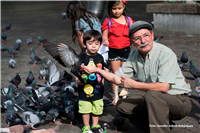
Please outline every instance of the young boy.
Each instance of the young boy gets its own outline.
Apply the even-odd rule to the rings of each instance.
[[[98,123],[99,117],[103,112],[103,99],[104,87],[102,81],[103,78],[100,75],[95,73],[88,75],[83,71],[80,71],[81,76],[84,80],[84,84],[79,81],[77,77],[75,77],[76,81],[79,86],[78,85],[79,103],[79,111],[82,115],[84,125],[83,129],[83,133],[92,133],[92,130],[96,130],[98,127],[100,130],[101,126]],[[98,31],[94,30],[90,30],[86,32],[85,32],[83,36],[83,42],[85,46],[86,50],[86,57],[82,64],[82,65],[89,66],[94,66],[99,68],[104,69],[105,65],[103,57],[99,54],[97,52],[99,49],[101,45],[102,41],[102,37],[100,33]],[[90,117],[90,113],[92,116],[92,123],[91,129],[89,123]]]

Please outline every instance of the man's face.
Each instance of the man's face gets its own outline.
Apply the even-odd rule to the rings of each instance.
[[[143,54],[146,54],[152,49],[153,45],[154,35],[152,30],[152,34],[148,29],[139,29],[139,30],[132,34],[132,39],[131,41],[136,48]]]

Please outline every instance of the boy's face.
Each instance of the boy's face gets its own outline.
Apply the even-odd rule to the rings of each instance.
[[[88,56],[89,55],[96,55],[96,54],[100,47],[101,46],[100,41],[96,40],[95,41],[93,36],[91,39],[86,41],[86,47]]]

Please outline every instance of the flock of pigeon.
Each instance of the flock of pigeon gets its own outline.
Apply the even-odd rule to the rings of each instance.
[[[19,73],[14,77],[10,80],[8,88],[1,86],[1,110],[6,112],[6,119],[7,127],[14,127],[10,129],[14,129],[15,125],[29,125],[31,129],[36,129],[35,126],[42,124],[46,124],[50,122],[56,122],[56,118],[60,115],[64,115],[68,119],[71,121],[69,126],[76,125],[78,124],[78,120],[81,118],[78,112],[78,97],[73,93],[76,91],[77,85],[74,80],[73,76],[64,69],[62,77],[55,63],[49,59],[43,56],[42,58],[38,57],[35,53],[34,49],[32,47],[30,53],[30,58],[34,67],[37,64],[41,64],[41,68],[39,71],[39,75],[38,79],[44,81],[44,84],[37,84],[37,79],[33,74],[31,69],[25,81],[26,82],[25,87],[19,87],[22,80]],[[72,68],[72,72],[77,75],[78,73],[80,58],[78,57],[73,49],[69,48],[69,55],[70,59],[62,61],[63,60],[59,59],[65,67],[69,67]],[[3,45],[1,45],[1,51],[8,51],[11,55],[9,62],[9,68],[15,69],[16,63],[14,58],[18,58],[14,55],[17,54],[20,49],[21,40],[17,38],[16,45],[11,49],[7,48]],[[38,37],[40,45],[49,50],[49,44],[57,44],[55,39],[54,42],[49,42],[46,38]],[[110,106],[112,105],[110,101],[104,99],[104,107]],[[66,49],[68,46],[61,45],[60,50],[61,52],[54,54],[54,55],[63,53],[62,50]],[[33,44],[32,37],[27,39],[27,45]],[[5,35],[2,31],[2,42],[6,41]],[[11,23],[9,23],[10,27],[11,29]],[[74,59],[78,59],[75,62]],[[32,130],[32,132],[35,131],[37,130]]]
[[[189,61],[190,64],[189,71],[194,78],[194,80],[196,80],[195,92],[198,94],[199,100],[199,104],[200,102],[200,79],[197,77],[200,77],[200,70],[197,68],[195,66],[193,62],[194,61]],[[182,72],[187,68],[188,58],[186,55],[186,52],[184,51],[183,50],[181,58],[178,61],[179,66],[182,71]],[[190,84],[186,81],[186,84],[188,85],[188,89],[189,87],[191,90],[191,88]],[[191,94],[187,94],[190,96],[191,96]],[[199,125],[200,123],[200,118],[199,120]]]

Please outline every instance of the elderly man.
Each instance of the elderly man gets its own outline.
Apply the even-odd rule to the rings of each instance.
[[[87,73],[91,73],[95,72],[100,74],[104,77],[109,81],[118,84],[122,84],[124,88],[131,89],[138,89],[146,92],[144,96],[134,96],[126,99],[122,99],[118,101],[116,108],[120,115],[128,119],[132,123],[139,128],[145,132],[158,133],[165,133],[170,132],[170,123],[174,120],[179,120],[183,118],[188,115],[191,109],[192,105],[190,99],[187,94],[191,91],[187,86],[183,75],[177,63],[177,58],[174,52],[169,48],[159,43],[154,42],[154,34],[152,26],[148,23],[144,21],[138,21],[130,26],[129,31],[129,36],[132,43],[137,49],[131,52],[127,61],[123,64],[121,68],[125,74],[120,77],[118,75],[107,72],[94,67],[84,67],[84,69]],[[136,75],[141,82],[136,81],[130,78]]]

